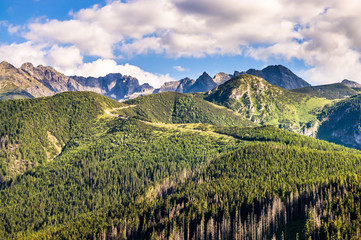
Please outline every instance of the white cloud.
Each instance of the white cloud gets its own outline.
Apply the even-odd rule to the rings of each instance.
[[[8,31],[11,35],[16,33],[20,30],[20,26],[15,26],[11,24],[8,26]]]
[[[47,57],[47,62],[48,64],[57,68],[61,71],[66,71],[73,68],[78,65],[83,63],[83,58],[81,54],[80,55],[80,50],[74,46],[66,47],[59,47],[58,45],[54,45],[49,51]]]
[[[174,69],[180,72],[190,71],[189,70],[189,69],[184,68],[181,66],[173,66]]]
[[[0,46],[0,59],[9,62],[15,66],[20,67],[23,63],[27,62],[31,62],[35,65],[43,64],[46,62],[45,57],[45,53],[47,53],[43,50],[43,46],[34,44],[29,41],[24,43],[18,44],[14,43],[9,45],[4,44]]]
[[[333,82],[348,78],[361,81],[361,53],[361,32],[358,27],[361,20],[361,0],[257,0],[199,0],[195,1],[185,0],[135,0],[127,1],[113,0],[102,7],[98,5],[72,13],[69,20],[38,20],[29,24],[23,35],[28,41],[25,45],[18,44],[20,48],[27,48],[29,43],[33,46],[42,46],[39,54],[35,54],[35,60],[44,60],[65,69],[87,67],[82,62],[82,57],[90,55],[106,59],[113,59],[153,53],[164,54],[169,57],[204,57],[208,55],[245,55],[265,61],[273,57],[290,60],[297,58],[303,61],[311,68],[302,75],[313,83]],[[120,70],[107,60],[100,60],[104,67],[86,70],[98,74],[108,68]],[[139,71],[127,65],[118,65],[124,66],[123,70],[141,75]],[[18,60],[26,58],[26,53],[20,51],[20,57],[11,57]],[[69,59],[69,61],[55,58],[62,53]],[[9,28],[9,32],[18,32],[19,28]],[[101,62],[92,62],[94,67]],[[51,51],[45,50],[44,45]]]
[[[25,38],[33,42],[52,45],[55,44],[72,44],[83,52],[83,54],[103,57],[105,58],[109,58],[113,57],[113,44],[122,39],[116,39],[113,35],[97,24],[76,20],[64,21],[52,20],[44,23],[32,23],[28,25],[29,31],[24,34]]]

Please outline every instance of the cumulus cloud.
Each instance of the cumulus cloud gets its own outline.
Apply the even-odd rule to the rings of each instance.
[[[70,69],[72,64],[76,70],[86,69],[94,74],[108,68],[120,70],[108,59],[125,58],[152,53],[163,54],[169,57],[205,57],[209,55],[244,55],[267,62],[271,58],[291,60],[296,58],[305,62],[309,69],[303,73],[303,77],[313,83],[335,82],[347,78],[361,81],[361,66],[360,62],[361,36],[358,26],[361,21],[361,2],[357,0],[258,0],[199,0],[195,1],[185,0],[135,0],[127,1],[113,0],[102,7],[98,5],[72,13],[69,20],[61,21],[54,19],[41,19],[27,25],[27,30],[21,34],[28,41],[23,47],[30,45],[41,46],[40,51],[34,58],[49,62],[65,69]],[[91,63],[94,68],[88,68],[82,62],[82,57],[90,55],[106,59]],[[127,65],[123,65],[123,71],[139,72]],[[62,54],[70,59],[68,63],[55,57]],[[99,63],[106,64],[106,68],[95,67]],[[12,32],[18,32],[19,28],[8,29]],[[41,51],[48,51],[45,55]]]
[[[184,68],[181,66],[173,66],[174,69],[180,72],[190,71],[189,70],[189,69]]]
[[[19,67],[25,62],[31,62],[35,65],[44,64],[46,61],[45,57],[46,51],[42,49],[45,46],[34,44],[29,41],[19,44],[14,43],[9,45],[4,44],[0,45],[0,55],[2,59],[7,61],[14,65],[14,66]]]
[[[83,63],[83,58],[81,54],[80,55],[80,50],[74,46],[66,47],[59,47],[58,45],[54,45],[49,51],[47,57],[47,61],[49,65],[57,67],[58,69],[66,71],[67,70],[73,68],[73,67]]]

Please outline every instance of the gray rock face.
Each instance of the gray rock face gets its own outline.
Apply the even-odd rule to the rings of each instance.
[[[173,81],[164,83],[158,91],[159,92],[173,91],[181,93],[189,93],[204,92],[212,89],[218,85],[205,71],[196,81],[192,79],[188,78],[185,78],[178,81]],[[220,81],[224,80],[219,77],[218,76],[219,81]]]
[[[178,86],[176,90],[177,92],[184,93],[188,92],[190,88],[194,85],[195,81],[195,80],[188,78],[184,78],[179,81],[180,84]]]
[[[95,78],[93,77],[83,78],[85,77],[72,76],[70,77],[80,84],[85,87],[86,91],[93,91],[104,95],[117,100],[126,99],[131,98],[132,95],[137,96],[153,93],[154,88],[147,84],[140,85],[138,79],[130,76],[126,76],[118,73],[109,74],[104,77]]]
[[[357,82],[345,79],[341,82],[341,83],[351,88],[361,88],[361,84],[360,84]]]
[[[303,87],[312,86],[311,85],[301,78],[296,75],[291,71],[287,68],[281,65],[272,65],[274,66],[269,66],[261,70],[249,69],[246,73],[260,77],[264,79],[268,82],[274,85],[281,87],[285,89],[294,89]]]
[[[195,81],[195,83],[188,89],[187,93],[191,93],[202,92],[208,91],[216,87],[217,85],[209,75],[205,72]]]
[[[53,92],[42,84],[34,77],[30,75],[25,71],[21,69],[18,69],[12,65],[4,61],[0,63],[0,93],[6,94],[11,93],[22,92],[24,96],[40,97],[53,95]],[[31,63],[26,66],[31,70]]]
[[[173,81],[164,83],[158,91],[159,92],[175,91],[176,92],[183,93],[188,92],[188,91],[190,88],[195,82],[196,81],[189,78],[185,78],[178,81]]]
[[[230,75],[223,72],[219,72],[221,73],[218,73],[214,76],[213,81],[218,85],[220,85],[231,79],[231,76]]]
[[[51,91],[55,93],[58,93],[66,91],[80,91],[84,90],[82,86],[78,83],[72,79],[58,72],[54,69],[50,67],[46,67],[41,65],[35,68],[31,63],[24,63],[19,69],[23,71],[35,79],[42,84]]]

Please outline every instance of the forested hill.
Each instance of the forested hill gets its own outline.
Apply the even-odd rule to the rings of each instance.
[[[104,109],[110,109],[123,105],[118,102],[92,92],[67,92],[50,97],[31,99],[0,101],[0,161],[1,165],[0,178],[0,182],[7,180],[16,175],[24,173],[28,169],[44,164],[53,160],[69,140],[76,137],[80,133],[85,132],[94,127],[95,121],[100,115],[104,114]]]
[[[182,239],[258,238],[287,235],[291,239],[296,233],[300,237],[324,233],[328,228],[309,227],[304,231],[311,216],[306,209],[320,209],[328,201],[334,201],[327,196],[336,196],[344,183],[340,181],[361,173],[361,156],[359,151],[281,130],[272,126],[256,127],[242,116],[193,96],[174,93],[163,93],[140,98],[124,103],[120,103],[93,93],[72,92],[41,99],[0,101],[1,115],[1,161],[2,178],[0,186],[0,237],[8,239],[166,239],[178,237]],[[11,164],[16,165],[20,160],[28,163],[22,170],[14,171]],[[297,222],[296,230],[288,230]]]

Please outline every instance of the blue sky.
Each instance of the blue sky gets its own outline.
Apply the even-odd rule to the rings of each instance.
[[[342,2],[335,0],[300,1],[278,0],[261,0],[257,1],[245,0],[158,0],[102,1],[96,0],[80,1],[60,0],[56,1],[44,0],[0,0],[0,58],[18,67],[24,62],[31,62],[35,64],[49,65],[68,75],[100,76],[110,72],[119,72],[137,77],[141,82],[147,82],[156,87],[169,80],[176,80],[186,77],[197,78],[204,70],[212,76],[219,72],[231,73],[252,68],[261,69],[268,65],[283,64],[312,84],[320,84],[338,82],[345,78],[357,81],[361,80],[361,67],[360,60],[361,34],[359,28],[361,4],[356,0],[347,0]]]

